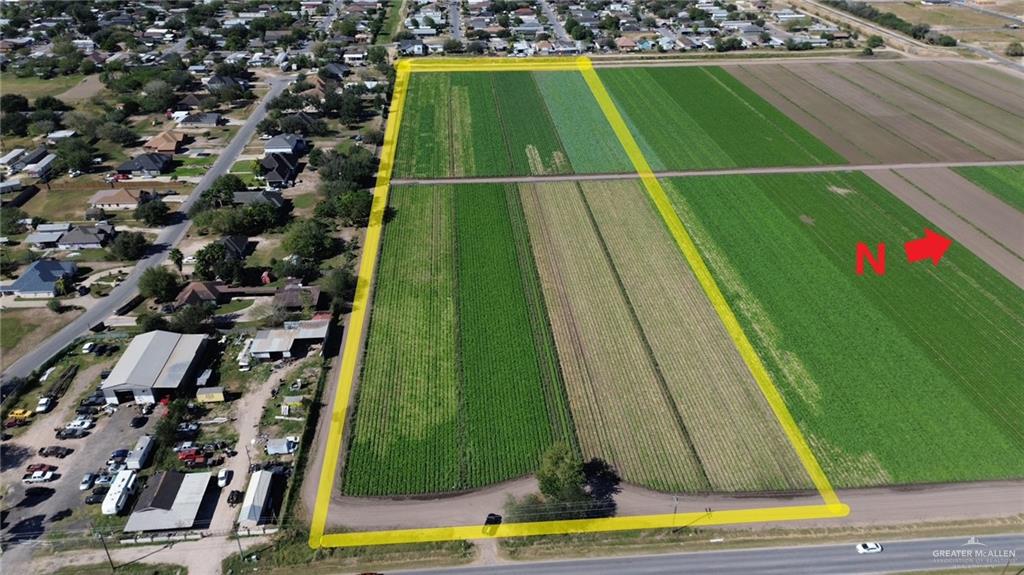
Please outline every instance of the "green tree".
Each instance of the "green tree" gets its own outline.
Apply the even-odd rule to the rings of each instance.
[[[168,206],[160,199],[155,199],[150,201],[144,202],[138,205],[134,212],[135,218],[142,221],[148,226],[161,226],[165,224],[170,210]]]
[[[54,312],[59,314],[63,312],[63,306],[60,300],[56,298],[51,298],[47,303],[47,308]]]
[[[584,489],[584,477],[582,469],[582,464],[568,445],[563,442],[555,442],[544,454],[537,475],[540,492],[549,500],[561,503],[572,503],[587,500],[587,495]]]
[[[25,96],[18,94],[13,94],[10,93],[0,96],[0,112],[7,113],[20,112],[29,110],[29,104],[28,100]]]
[[[145,298],[153,297],[159,302],[166,302],[172,300],[177,294],[179,290],[178,279],[176,274],[161,266],[155,266],[145,270],[139,280],[139,291]]]
[[[226,248],[223,244],[214,242],[204,247],[196,253],[196,261],[194,271],[195,275],[206,281],[218,279],[231,283],[239,281],[244,271],[243,263],[228,253]]]
[[[872,35],[867,38],[866,42],[868,47],[874,49],[883,46],[884,40],[881,36],[877,35]]]
[[[124,125],[112,122],[107,122],[95,128],[97,137],[106,140],[124,147],[130,146],[136,143],[138,137],[131,129]]]
[[[1020,42],[1012,42],[1006,47],[1005,54],[1010,57],[1024,57],[1024,45]]]
[[[180,249],[176,248],[172,248],[169,252],[169,258],[177,269],[179,273],[182,271],[183,266],[184,256]]]
[[[0,120],[0,131],[5,135],[21,137],[28,135],[29,122],[28,118],[18,113],[4,113]]]
[[[330,236],[330,232],[324,224],[316,220],[301,220],[288,227],[283,244],[288,251],[302,258],[320,261],[332,256],[335,248],[336,240]]]
[[[169,325],[169,330],[181,333],[201,333],[206,331],[205,322],[213,316],[216,308],[211,304],[207,303],[185,305],[172,316]]]
[[[328,294],[336,311],[340,311],[341,307],[344,303],[352,301],[354,296],[357,283],[357,278],[351,271],[346,268],[339,268],[333,270],[325,276],[320,285],[323,292]]]
[[[247,186],[243,180],[238,176],[233,174],[226,174],[217,178],[203,194],[195,207],[202,209],[229,207],[233,205],[234,192],[246,191]]]
[[[61,165],[64,169],[71,170],[86,171],[92,167],[92,158],[95,152],[94,147],[83,138],[75,138],[70,138],[60,141],[56,148],[56,152]]]
[[[136,232],[121,232],[116,237],[111,246],[111,251],[114,256],[120,260],[127,261],[135,261],[143,257],[150,243],[142,233]]]
[[[136,324],[142,331],[143,333],[153,331],[166,331],[169,326],[167,320],[160,314],[154,312],[146,311],[138,315]]]

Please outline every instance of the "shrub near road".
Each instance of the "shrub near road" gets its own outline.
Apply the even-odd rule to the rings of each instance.
[[[1018,288],[955,242],[939,266],[906,263],[901,244],[920,235],[929,223],[861,173],[751,177],[688,178],[669,181],[669,193],[727,299],[773,377],[829,478],[839,486],[851,486],[1018,478],[1024,476],[1024,430],[1020,425],[1024,396],[1019,393],[1024,364],[1024,301]],[[859,241],[887,243],[889,252],[885,277],[854,275],[853,247]]]

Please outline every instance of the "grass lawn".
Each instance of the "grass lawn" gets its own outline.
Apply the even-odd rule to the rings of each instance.
[[[3,93],[24,95],[31,100],[45,95],[56,96],[63,93],[80,82],[85,76],[78,74],[63,76],[58,76],[48,79],[42,79],[34,76],[21,78],[12,73],[8,72],[0,74],[0,84],[3,88]]]
[[[212,156],[204,156],[202,157],[184,157],[177,160],[178,164],[173,173],[176,177],[202,177],[216,161],[216,157]]]
[[[272,258],[279,260],[289,255],[287,250],[282,246],[283,234],[264,234],[261,238],[254,252],[247,257],[246,262],[247,266],[269,266]]]
[[[294,207],[301,210],[313,208],[316,204],[318,200],[318,195],[314,192],[310,192],[302,194],[291,199]]]
[[[117,575],[187,575],[187,567],[163,563],[158,564],[140,563],[132,563],[117,566]],[[111,570],[108,563],[95,563],[97,564],[78,565],[71,567],[66,567],[52,572],[52,575],[109,575]]]
[[[27,202],[22,206],[22,210],[30,216],[39,217],[52,221],[71,220],[83,220],[90,199],[98,190],[106,188],[107,184],[100,184],[96,186],[83,186],[79,190],[61,186],[64,182],[58,180],[50,183],[50,190],[43,187]]]
[[[219,306],[216,310],[216,315],[224,315],[241,311],[248,308],[253,305],[254,300],[250,299],[235,299],[230,302]]]
[[[35,323],[34,318],[37,314],[32,309],[26,309],[22,310],[5,310],[3,314],[0,314],[0,350],[6,352],[16,347],[21,340],[39,327],[39,323]]]

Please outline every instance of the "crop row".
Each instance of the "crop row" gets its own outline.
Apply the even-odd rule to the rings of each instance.
[[[1018,210],[1024,212],[1024,166],[1002,166],[1000,167],[970,167],[958,168],[956,171],[966,178],[1004,201]]]
[[[866,238],[896,247],[919,235],[930,224],[861,173],[748,177],[690,178],[669,181],[672,199],[728,300],[830,478],[839,486],[1000,479],[1024,476],[1024,435],[1018,417],[1024,410],[1024,397],[1019,392],[1020,373],[1024,373],[1024,303],[1018,288],[956,243],[938,266],[910,265],[890,253],[885,276],[855,276],[850,247]]]

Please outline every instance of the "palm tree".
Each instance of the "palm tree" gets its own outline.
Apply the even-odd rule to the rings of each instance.
[[[169,257],[179,272],[179,274],[182,270],[183,262],[184,257],[182,252],[177,248],[172,248],[169,253]]]

